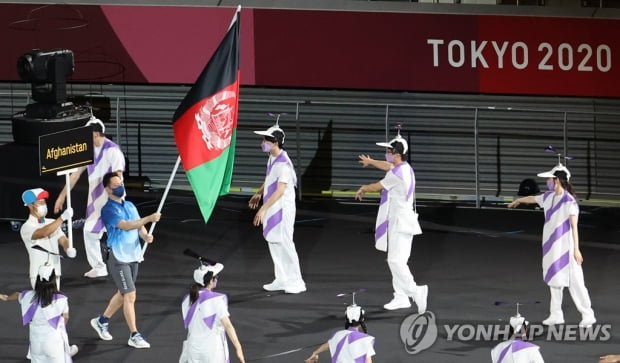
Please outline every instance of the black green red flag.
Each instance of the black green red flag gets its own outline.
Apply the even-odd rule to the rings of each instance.
[[[177,109],[173,118],[173,127],[175,139],[184,170],[192,188],[206,224],[211,215],[218,197],[229,192],[232,178],[235,151],[240,79],[239,64],[239,50],[240,8],[238,8],[227,33],[195,83]]]

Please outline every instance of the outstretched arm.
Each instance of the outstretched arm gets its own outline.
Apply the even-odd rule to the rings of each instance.
[[[601,357],[600,356],[599,363],[616,363],[620,362],[620,355],[606,355]]]
[[[329,349],[329,343],[327,342],[323,344],[313,352],[311,356],[305,360],[305,363],[310,363],[317,362],[319,358],[319,354]]]
[[[534,196],[527,196],[516,199],[507,206],[509,208],[515,208],[520,204],[522,203],[527,204],[535,204],[536,202],[536,200]]]
[[[389,162],[385,161],[372,159],[369,155],[358,155],[359,159],[358,162],[364,167],[366,167],[370,165],[378,169],[383,171],[387,171],[391,169],[393,165]]]
[[[5,301],[14,301],[18,300],[18,295],[19,297],[20,292],[15,292],[9,295],[4,294],[0,294],[0,300]]]

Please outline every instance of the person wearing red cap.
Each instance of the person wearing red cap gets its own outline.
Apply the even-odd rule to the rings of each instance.
[[[564,324],[564,319],[562,308],[563,288],[568,287],[571,296],[576,307],[583,317],[579,325],[586,328],[592,326],[596,321],[588,291],[585,285],[584,276],[582,267],[583,259],[579,246],[578,222],[579,208],[575,192],[569,180],[571,175],[568,169],[560,163],[550,171],[539,173],[538,176],[546,179],[548,191],[540,195],[521,197],[509,204],[507,208],[516,208],[520,203],[533,204],[538,204],[544,211],[545,220],[543,229],[542,252],[543,279],[550,289],[550,316],[541,323],[545,325]]]
[[[101,209],[107,201],[107,196],[102,185],[103,176],[109,172],[116,172],[122,179],[122,174],[125,168],[125,159],[120,147],[105,136],[105,127],[102,121],[92,116],[85,126],[91,126],[93,130],[94,158],[93,164],[81,167],[75,172],[70,174],[70,187],[72,189],[86,169],[89,183],[86,217],[83,229],[84,246],[88,262],[92,268],[83,275],[89,278],[103,277],[109,275],[102,256],[100,240],[105,230],[101,217]],[[65,202],[67,188],[63,188],[60,192],[54,206],[54,212],[59,213]]]
[[[58,245],[62,246],[68,257],[73,258],[77,255],[75,248],[69,248],[69,241],[61,229],[61,224],[72,216],[73,211],[70,207],[62,213],[60,217],[53,219],[45,218],[48,212],[46,200],[49,196],[48,192],[42,188],[28,189],[22,193],[22,200],[24,204],[29,210],[29,216],[27,220],[21,227],[20,234],[28,253],[30,262],[29,273],[31,285],[34,289],[37,276],[38,268],[48,261],[56,270],[56,281],[59,289],[60,287],[61,266]],[[37,245],[53,254],[31,248]]]

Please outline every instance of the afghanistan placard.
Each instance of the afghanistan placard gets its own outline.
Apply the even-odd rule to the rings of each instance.
[[[39,158],[40,174],[55,173],[65,170],[87,165],[92,164],[94,160],[94,150],[92,128],[91,126],[85,126],[45,135],[39,136]]]

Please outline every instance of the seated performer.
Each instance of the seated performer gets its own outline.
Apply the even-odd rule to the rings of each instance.
[[[337,332],[329,340],[314,351],[310,357],[305,360],[306,363],[318,362],[319,354],[329,349],[331,354],[333,363],[356,363],[361,362],[368,363],[372,363],[372,356],[375,355],[374,344],[375,338],[367,334],[364,311],[361,307],[354,303],[347,307],[345,314],[345,329]]]
[[[179,363],[213,363],[230,362],[228,346],[224,331],[226,332],[236,350],[237,357],[241,363],[245,363],[243,350],[229,317],[227,296],[213,291],[218,281],[218,275],[223,269],[223,265],[219,263],[214,265],[202,265],[194,271],[194,283],[191,287],[189,293],[182,302],[182,313],[185,327],[188,331],[187,338],[183,343],[183,348]]]
[[[32,363],[65,363],[72,362],[72,356],[78,352],[78,347],[74,345],[69,346],[66,328],[66,324],[69,318],[68,298],[58,291],[54,267],[48,263],[39,267],[34,290],[27,290],[9,295],[0,294],[0,300],[7,301],[17,300],[21,304],[23,324],[29,324],[29,334],[30,346],[29,357]]]
[[[530,342],[526,342],[527,332],[529,322],[517,312],[516,315],[510,318],[510,323],[512,332],[512,338],[497,345],[492,349],[491,355],[493,363],[545,363],[540,352],[540,347]]]

